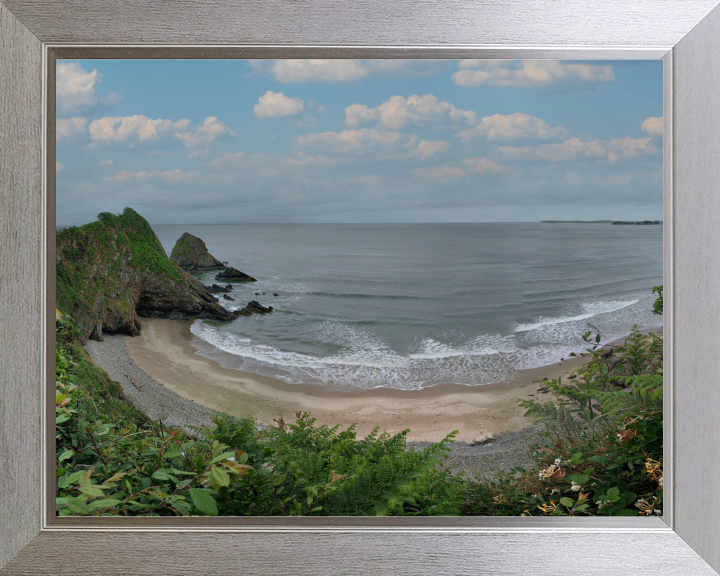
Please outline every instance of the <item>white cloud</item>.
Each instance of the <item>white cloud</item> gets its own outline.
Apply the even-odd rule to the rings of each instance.
[[[507,170],[507,167],[492,161],[486,158],[477,158],[474,157],[462,159],[462,163],[472,172],[478,174],[498,174]]]
[[[551,60],[530,60],[514,61],[490,60],[461,60],[458,65],[460,69],[451,76],[454,83],[461,86],[474,87],[483,85],[499,87],[521,87],[525,88],[547,86],[558,84],[569,84],[586,88],[604,82],[614,81],[614,73],[611,65],[604,65],[569,63]]]
[[[446,165],[414,169],[413,172],[416,176],[424,180],[435,180],[456,179],[465,176],[466,172],[461,168],[455,166],[444,164]]]
[[[293,60],[254,60],[250,62],[254,73],[271,76],[276,80],[284,83],[307,82],[353,82],[369,76],[400,77],[405,76],[425,76],[442,72],[448,69],[450,62],[439,60],[390,60],[298,59]]]
[[[87,125],[87,118],[81,117],[74,117],[66,119],[56,119],[56,141],[59,143],[65,143],[71,141],[84,132]]]
[[[187,155],[188,159],[195,159],[208,154],[210,150],[208,149],[210,148],[206,148],[202,149],[198,149],[189,151]]]
[[[306,157],[301,155],[299,158],[285,157],[280,161],[281,165],[294,168],[315,167],[326,167],[335,165],[342,163],[347,162],[347,159],[331,158],[320,155]]]
[[[113,93],[102,96],[96,95],[95,85],[101,81],[102,75],[94,68],[90,73],[84,70],[79,62],[66,62],[58,61],[56,69],[56,86],[57,108],[61,111],[68,111],[91,107],[99,104],[109,106],[119,102],[122,98],[119,94]]]
[[[177,132],[173,136],[181,141],[188,147],[197,147],[209,144],[215,140],[224,136],[234,136],[238,135],[216,117],[212,116],[205,118],[203,123],[197,125],[195,131]]]
[[[106,160],[102,160],[98,162],[99,166],[112,166],[114,163],[113,159],[108,159]]]
[[[292,98],[285,96],[283,92],[276,93],[268,90],[265,94],[258,99],[258,104],[254,105],[253,112],[258,119],[265,119],[292,116],[301,113],[304,109],[304,104],[303,100],[297,97]]]
[[[391,131],[381,131],[374,129],[360,129],[358,130],[344,130],[340,132],[311,133],[296,137],[296,144],[301,148],[316,147],[322,147],[334,152],[361,154],[365,154],[369,152],[386,153],[397,152],[401,150],[415,147],[418,139],[416,134],[402,134]]]
[[[642,155],[660,151],[651,145],[651,137],[638,139],[627,137],[620,139],[612,139],[607,141],[597,140],[584,140],[574,137],[561,143],[547,144],[537,147],[518,147],[502,146],[498,148],[506,159],[533,160],[543,160],[551,162],[558,162],[574,160],[580,158],[593,159],[605,159],[611,162],[616,162],[623,159],[638,157]]]
[[[508,140],[530,138],[549,139],[567,136],[568,132],[563,126],[551,127],[543,120],[524,113],[517,112],[509,115],[496,114],[482,118],[479,124],[473,128],[465,131],[459,132],[457,136],[464,143],[478,137],[483,137],[489,140]]]
[[[664,129],[664,121],[663,117],[650,117],[642,122],[641,127],[642,130],[651,136],[662,136]]]
[[[199,171],[185,172],[177,169],[172,171],[144,171],[132,172],[125,170],[113,176],[104,178],[104,180],[116,182],[125,183],[135,180],[143,182],[158,180],[169,183],[175,184],[189,180],[196,180],[200,175]]]
[[[410,156],[419,156],[423,161],[427,161],[433,157],[447,152],[449,146],[447,142],[443,141],[431,141],[423,140],[418,143],[418,145],[410,154]]]
[[[247,158],[245,152],[239,152],[235,153],[225,152],[223,155],[211,161],[210,164],[217,166],[231,164],[240,164],[245,162]]]
[[[56,161],[56,173],[58,173],[64,170],[65,166],[61,163]]]
[[[119,143],[130,139],[142,142],[157,138],[159,133],[187,129],[191,122],[187,119],[182,119],[176,122],[165,119],[157,119],[153,120],[143,115],[135,115],[124,117],[106,117],[91,121],[89,128],[90,136],[94,143]]]
[[[413,95],[406,98],[399,96],[392,96],[389,100],[374,108],[361,104],[353,104],[345,109],[345,122],[347,126],[353,127],[366,122],[376,122],[380,125],[392,129],[400,129],[409,125],[425,126],[432,125],[463,125],[472,126],[476,124],[478,120],[475,112],[458,109],[453,104],[440,100],[431,93],[423,96]]]

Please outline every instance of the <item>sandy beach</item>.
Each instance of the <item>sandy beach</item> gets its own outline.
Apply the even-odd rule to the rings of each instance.
[[[279,418],[292,421],[296,412],[308,412],[321,424],[346,426],[357,422],[359,435],[367,434],[376,426],[393,433],[410,428],[408,439],[412,441],[439,441],[453,430],[460,430],[456,440],[468,442],[481,435],[520,430],[533,424],[518,404],[517,399],[542,398],[540,379],[567,375],[584,362],[585,358],[579,356],[554,365],[517,372],[516,382],[473,387],[449,384],[409,391],[381,388],[369,390],[343,390],[317,386],[287,384],[278,380],[223,367],[214,361],[200,356],[190,342],[197,339],[190,331],[190,322],[161,319],[143,319],[140,337],[124,337],[124,343],[133,362],[160,385],[180,396],[202,406],[239,417],[253,416],[261,423],[270,425]]]

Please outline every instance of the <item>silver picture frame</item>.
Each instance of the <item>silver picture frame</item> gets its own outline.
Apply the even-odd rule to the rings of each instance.
[[[0,431],[0,574],[277,574],[520,574],[653,575],[711,575],[720,570],[718,530],[720,523],[720,384],[716,345],[720,311],[716,296],[720,281],[720,225],[720,102],[720,0],[487,0],[434,2],[392,1],[175,0],[0,0]],[[465,58],[660,59],[664,60],[664,175],[665,401],[664,508],[662,518],[317,518],[305,519],[249,518],[56,518],[54,511],[54,414],[51,385],[54,372],[54,234],[55,196],[54,69],[56,58]]]

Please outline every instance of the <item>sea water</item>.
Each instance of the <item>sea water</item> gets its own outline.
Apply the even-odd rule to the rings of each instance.
[[[602,224],[476,223],[470,224],[299,224],[167,225],[154,227],[168,255],[184,231],[204,239],[210,254],[259,280],[233,286],[232,302],[220,297],[220,304],[231,310],[244,307],[251,299],[274,307],[275,313],[239,318],[231,322],[195,320],[190,331],[205,343],[203,355],[211,348],[221,364],[294,383],[306,383],[365,388],[384,387],[415,389],[446,383],[477,385],[513,380],[515,370],[544,366],[585,350],[582,333],[598,330],[604,343],[628,334],[634,324],[645,329],[662,326],[662,317],[652,315],[652,287],[662,283],[662,226],[617,226]],[[213,270],[197,277],[206,284],[216,283]]]

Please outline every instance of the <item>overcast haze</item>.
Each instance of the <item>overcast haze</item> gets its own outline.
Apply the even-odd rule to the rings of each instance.
[[[118,212],[130,205],[154,224],[272,222],[446,222],[535,221],[543,219],[662,219],[662,62],[472,61],[375,60],[195,61],[82,60],[57,62],[57,225],[76,225],[95,220],[100,211]]]

